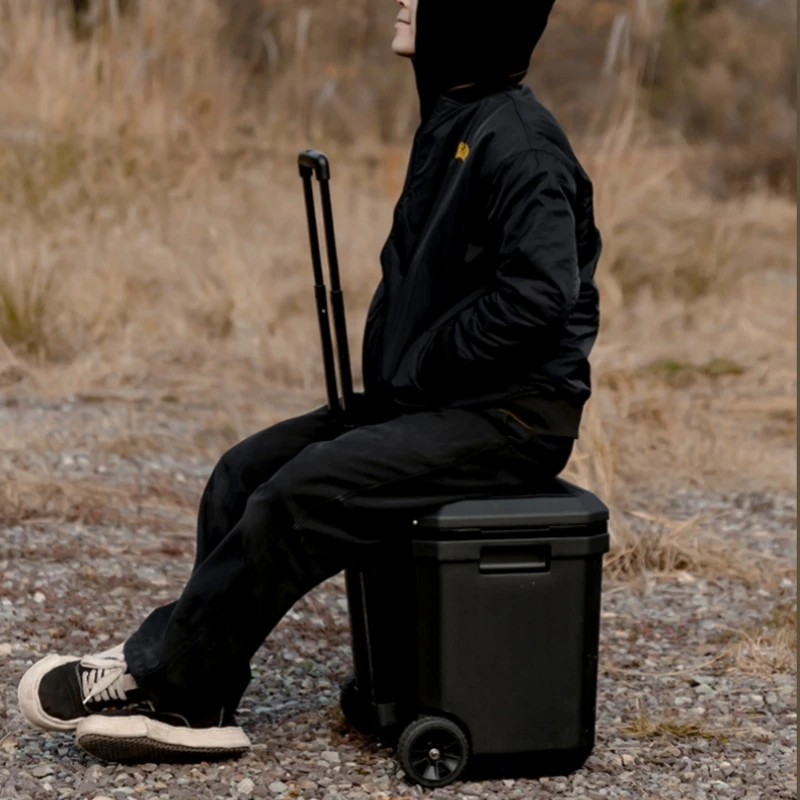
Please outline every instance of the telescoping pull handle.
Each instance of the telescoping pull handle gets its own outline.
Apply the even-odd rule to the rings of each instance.
[[[321,337],[329,408],[334,416],[341,417],[352,405],[353,395],[352,378],[343,294],[341,287],[329,183],[330,179],[330,165],[326,156],[318,150],[310,149],[299,153],[298,164],[304,188],[314,280],[314,287]],[[330,297],[333,316],[342,392],[341,403],[338,396],[335,366],[325,286],[312,183],[312,176],[316,176],[320,189],[330,280]]]

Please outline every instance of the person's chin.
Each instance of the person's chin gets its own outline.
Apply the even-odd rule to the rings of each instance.
[[[413,57],[414,53],[413,48],[409,47],[406,43],[401,40],[395,40],[392,44],[392,49],[395,54],[399,56],[406,57]]]

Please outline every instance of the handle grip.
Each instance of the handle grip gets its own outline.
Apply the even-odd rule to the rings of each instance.
[[[324,153],[315,149],[309,149],[300,153],[298,157],[298,163],[301,177],[309,176],[314,173],[319,181],[330,181],[330,164]]]
[[[482,548],[479,570],[483,574],[547,573],[550,569],[551,553],[549,545],[516,545],[508,546],[499,545]]]

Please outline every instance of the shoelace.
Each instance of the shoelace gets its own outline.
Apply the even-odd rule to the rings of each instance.
[[[127,668],[124,661],[117,659],[94,656],[88,656],[81,659],[80,666],[86,670],[81,673],[81,686],[83,697],[83,704],[86,705],[93,700],[108,702],[113,700],[126,701],[125,673]]]

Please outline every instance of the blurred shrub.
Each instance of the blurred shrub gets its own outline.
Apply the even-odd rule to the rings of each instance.
[[[652,114],[680,128],[691,142],[714,142],[705,176],[716,192],[734,193],[761,186],[794,194],[797,188],[796,149],[796,6],[793,0],[768,0],[761,2],[738,0],[669,0],[664,30],[648,84]]]
[[[406,143],[417,122],[417,100],[410,66],[392,54],[389,47],[397,6],[390,0],[68,0],[43,4],[0,0],[0,80],[7,91],[0,98],[0,142],[4,126],[30,123],[78,130],[92,137],[138,137],[166,142],[184,154],[197,144],[232,150],[246,146],[264,148],[282,141]],[[694,175],[721,196],[762,185],[781,192],[796,191],[796,53],[794,0],[558,0],[549,29],[535,55],[530,82],[574,136],[601,133],[617,126],[620,110],[642,99],[632,88],[644,85],[649,109],[658,120],[706,149]]]

